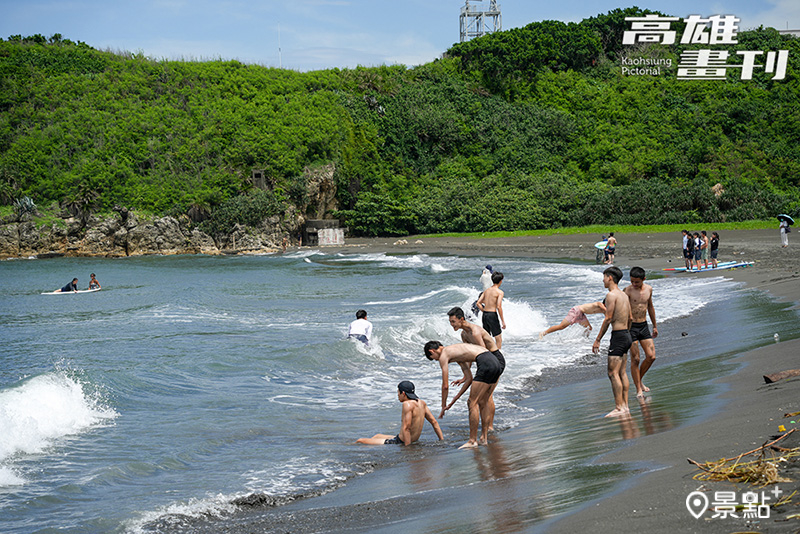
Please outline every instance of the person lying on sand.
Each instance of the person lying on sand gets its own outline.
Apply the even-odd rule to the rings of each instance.
[[[575,324],[579,324],[587,329],[584,334],[588,337],[592,327],[586,315],[600,313],[605,314],[606,308],[603,302],[596,302],[579,305],[571,308],[566,316],[560,324],[552,326],[539,334],[539,339],[541,339],[546,335],[561,330],[565,329],[569,326]]]
[[[409,381],[403,381],[398,384],[397,397],[402,404],[401,421],[401,431],[395,436],[384,434],[377,434],[370,438],[359,438],[356,443],[371,445],[398,444],[409,445],[419,439],[426,419],[432,425],[439,440],[444,440],[443,435],[439,425],[426,403],[415,394],[415,385]]]

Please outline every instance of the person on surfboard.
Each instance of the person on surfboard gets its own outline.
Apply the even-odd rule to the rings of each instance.
[[[69,283],[60,289],[60,292],[77,292],[78,290],[77,283],[78,285],[78,278],[73,278],[72,282]]]
[[[97,289],[101,289],[101,286],[97,280],[95,274],[91,272],[90,278],[91,276],[88,289],[91,290]]]

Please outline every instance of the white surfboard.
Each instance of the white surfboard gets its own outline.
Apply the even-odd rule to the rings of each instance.
[[[72,291],[62,292],[60,289],[52,292],[46,292],[40,294],[44,295],[59,295],[74,294],[91,293],[96,292],[101,290],[101,287],[96,289],[88,289],[84,290]]]

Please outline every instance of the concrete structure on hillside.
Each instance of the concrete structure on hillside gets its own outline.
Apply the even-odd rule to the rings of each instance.
[[[502,30],[501,12],[496,0],[489,0],[489,5],[487,10],[483,10],[483,0],[465,0],[465,5],[461,8],[460,21],[460,42],[465,42],[474,38],[498,31]],[[470,5],[477,3],[481,5]]]

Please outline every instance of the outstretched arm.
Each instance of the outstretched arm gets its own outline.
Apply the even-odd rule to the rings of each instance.
[[[429,408],[426,406],[425,418],[432,426],[439,440],[443,440],[443,434],[438,423]]]
[[[447,408],[447,401],[449,390],[448,358],[443,353],[439,360],[442,371],[441,402],[441,411],[438,418],[442,418]]]
[[[653,328],[652,337],[657,337],[658,335],[656,317],[654,306],[652,300],[652,290],[650,296],[648,300],[648,312]]]
[[[460,390],[450,403],[444,408],[444,412],[445,411],[451,408],[455,403],[471,385],[473,378],[471,371],[471,364],[464,362],[459,362],[460,368],[461,366],[463,372],[463,376],[461,380],[458,381],[462,383],[462,386]]]

